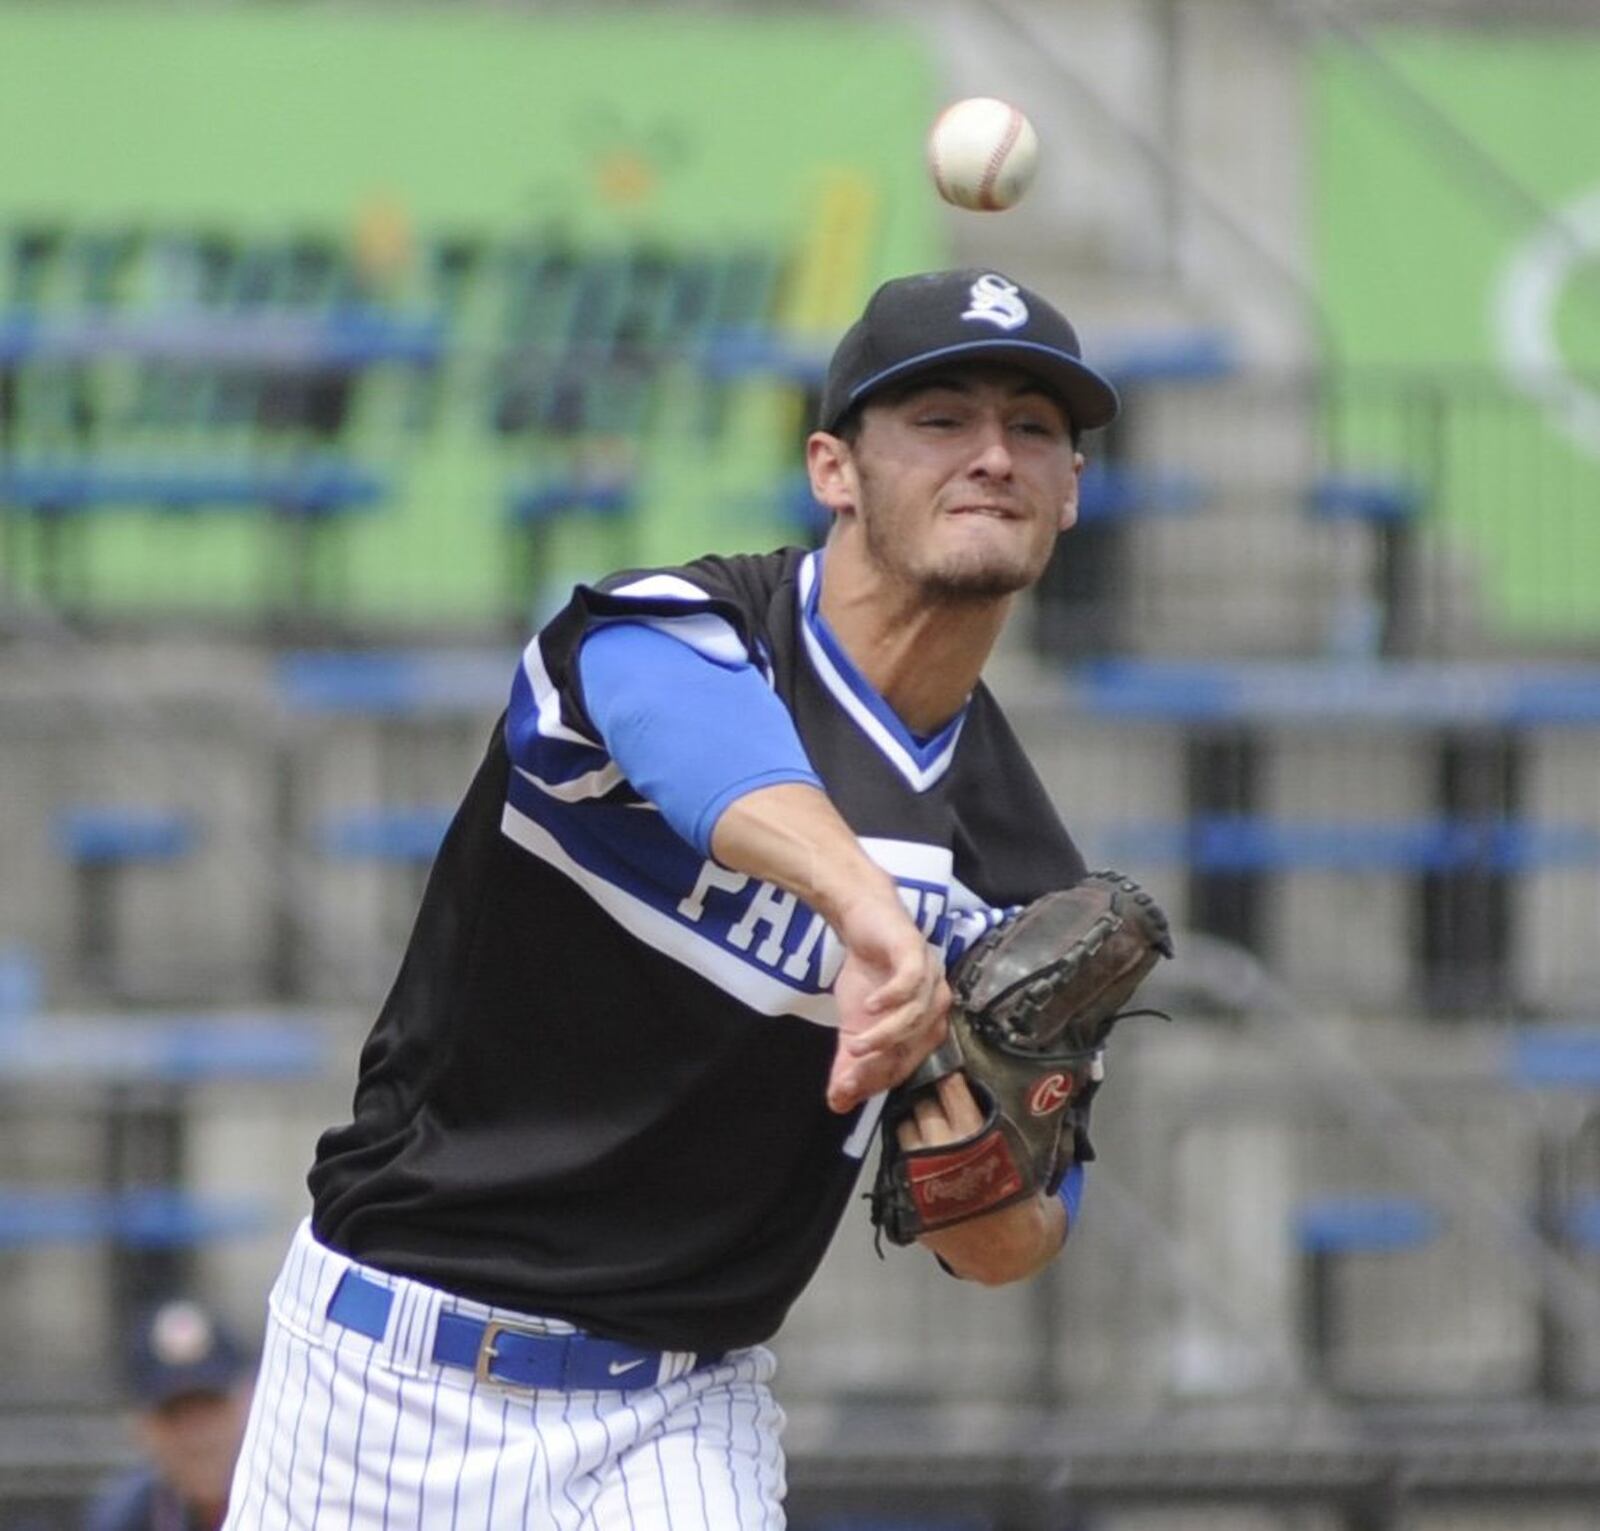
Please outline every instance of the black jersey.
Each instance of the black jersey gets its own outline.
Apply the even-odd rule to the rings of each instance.
[[[869,854],[897,880],[908,908],[930,940],[951,955],[1016,905],[1081,877],[1084,865],[993,698],[980,684],[961,713],[932,739],[914,738],[855,669],[816,611],[823,556],[789,550],[622,576],[583,589],[525,650],[506,713],[440,850],[400,972],[363,1051],[352,1123],[324,1134],[310,1178],[316,1236],[357,1259],[469,1297],[662,1348],[716,1352],[769,1338],[818,1265],[850,1197],[882,1100],[840,1117],[824,1104],[837,1020],[829,988],[843,954],[824,922],[791,894],[702,857],[620,776],[585,711],[575,656],[592,624],[617,617],[650,620],[709,655],[750,659],[789,709],[814,770]]]

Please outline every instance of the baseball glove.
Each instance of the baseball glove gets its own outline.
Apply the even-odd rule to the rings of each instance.
[[[963,953],[951,975],[950,1038],[902,1085],[891,1092],[884,1112],[882,1152],[871,1196],[873,1222],[896,1245],[1002,1208],[1039,1192],[1054,1194],[1071,1164],[1094,1157],[1087,1133],[1089,1105],[1103,1075],[1102,1049],[1115,1023],[1131,1013],[1121,1009],[1159,958],[1174,954],[1166,918],[1147,892],[1116,872],[1099,870],[1069,888],[1042,896]],[[901,1147],[896,1129],[911,1111],[917,1094],[957,1068],[964,1074],[986,1119],[980,1131],[960,1141],[908,1150]]]

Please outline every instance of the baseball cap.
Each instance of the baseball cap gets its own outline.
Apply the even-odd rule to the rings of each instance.
[[[998,361],[1031,373],[1063,403],[1076,430],[1094,429],[1110,423],[1119,411],[1119,399],[1111,383],[1083,361],[1077,333],[1065,317],[1050,303],[999,272],[963,269],[900,277],[884,283],[870,298],[860,319],[843,335],[828,366],[819,413],[819,428],[833,432],[848,412],[883,387],[949,362]]]
[[[129,1353],[129,1383],[134,1398],[142,1407],[157,1408],[182,1395],[201,1393],[228,1392],[239,1379],[246,1366],[245,1352],[214,1314],[197,1302],[185,1298],[165,1301],[143,1315],[133,1335]]]

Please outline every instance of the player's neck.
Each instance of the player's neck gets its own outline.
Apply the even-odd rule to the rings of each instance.
[[[829,560],[819,595],[819,612],[860,672],[913,734],[933,734],[961,709],[977,682],[1010,611],[1011,597],[969,602],[932,602],[912,591],[900,590],[850,567],[844,560]]]

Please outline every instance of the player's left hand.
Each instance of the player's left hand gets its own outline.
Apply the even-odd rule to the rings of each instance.
[[[1050,1261],[1062,1246],[1066,1231],[1064,1211],[1056,1197],[1041,1194],[991,1213],[918,1238],[918,1242],[939,1256],[955,1275],[987,1284],[1000,1284],[1032,1275]],[[919,1091],[911,1112],[897,1125],[896,1134],[902,1150],[929,1148],[970,1139],[982,1129],[986,1118],[964,1076],[958,1071],[941,1077],[934,1086]]]
[[[942,1076],[933,1087],[919,1092],[910,1114],[898,1124],[896,1131],[901,1147],[907,1150],[937,1146],[967,1138],[978,1132],[984,1125],[984,1115],[960,1071]]]

